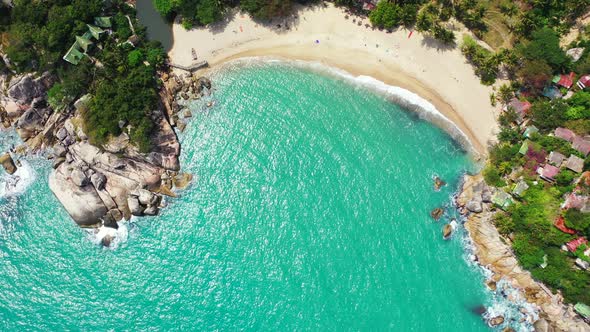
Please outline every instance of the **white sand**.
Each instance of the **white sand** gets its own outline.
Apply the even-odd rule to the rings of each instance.
[[[399,86],[418,94],[435,105],[438,110],[457,125],[469,138],[478,152],[485,154],[487,143],[495,137],[497,111],[490,105],[489,98],[492,88],[481,85],[458,48],[448,49],[437,49],[438,43],[416,32],[408,39],[409,31],[404,29],[389,33],[364,27],[369,21],[364,19],[361,27],[352,22],[352,17],[346,20],[344,11],[329,4],[326,8],[319,6],[299,10],[296,17],[290,17],[289,30],[285,29],[285,20],[273,22],[272,26],[264,26],[256,23],[245,14],[237,13],[220,25],[186,31],[178,23],[173,26],[174,40],[173,47],[170,52],[171,61],[176,64],[188,65],[192,63],[191,48],[195,49],[199,60],[206,60],[213,66],[235,58],[251,56],[268,56],[319,62],[342,69],[354,75],[364,75],[371,76],[390,85]],[[457,33],[457,40],[462,39],[461,35]],[[280,23],[281,29],[275,26]]]

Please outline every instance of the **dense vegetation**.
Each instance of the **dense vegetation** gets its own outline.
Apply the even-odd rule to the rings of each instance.
[[[218,0],[152,0],[157,10],[165,17],[171,20],[179,14],[182,18],[182,23],[184,27],[189,28],[195,25],[206,25],[221,20],[224,12],[227,8],[238,7],[256,19],[267,20],[279,16],[283,16],[290,14],[294,3],[304,4],[314,2],[317,0],[240,0],[242,1],[226,0],[222,1]]]
[[[590,273],[577,268],[573,263],[576,258],[590,260],[582,252],[587,248],[584,244],[574,253],[559,249],[567,242],[582,236],[590,237],[590,215],[573,208],[565,210],[561,208],[565,196],[574,191],[581,196],[590,194],[590,184],[578,174],[563,168],[553,184],[540,180],[535,171],[544,164],[549,153],[555,151],[567,156],[574,155],[584,159],[584,171],[590,170],[590,158],[575,150],[570,142],[550,135],[558,127],[567,127],[582,137],[590,134],[590,92],[581,90],[574,85],[570,90],[575,93],[568,99],[558,98],[551,99],[543,95],[544,89],[549,86],[554,75],[574,71],[576,79],[590,72],[590,61],[589,36],[585,34],[566,47],[587,47],[579,61],[573,62],[560,45],[561,36],[567,31],[572,19],[578,17],[590,2],[582,1],[533,3],[526,2],[533,9],[520,13],[522,23],[516,27],[517,38],[513,48],[495,52],[478,45],[472,38],[464,38],[461,48],[484,83],[492,84],[499,72],[504,71],[511,82],[497,87],[493,100],[504,107],[514,98],[532,103],[527,115],[529,123],[539,129],[539,133],[531,135],[528,151],[522,155],[519,150],[525,139],[523,133],[525,126],[517,123],[517,114],[510,108],[499,117],[500,130],[497,144],[491,148],[489,162],[483,174],[489,184],[510,192],[520,178],[531,187],[507,211],[495,214],[495,223],[499,231],[512,241],[514,251],[521,265],[531,271],[532,275],[555,290],[560,290],[567,301],[590,303]],[[568,228],[577,234],[566,234],[553,225],[558,217],[563,217]],[[569,89],[561,87],[557,90],[564,96]]]
[[[129,126],[131,139],[143,152],[150,149],[150,133],[154,125],[150,115],[157,106],[157,82],[156,70],[164,64],[166,55],[159,43],[146,42],[145,30],[140,27],[135,17],[135,10],[121,1],[109,1],[107,5],[103,0],[58,0],[34,1],[16,0],[12,9],[2,7],[3,47],[12,65],[12,69],[18,73],[33,71],[50,71],[58,77],[58,82],[49,91],[48,98],[51,105],[57,110],[63,109],[78,98],[87,93],[92,95],[90,106],[83,114],[85,127],[91,141],[97,144],[104,144],[109,137],[121,134],[123,130],[121,125]],[[101,49],[94,45],[78,65],[73,65],[61,59],[75,41],[75,36],[83,35],[96,16],[111,16],[113,35],[104,34],[95,44],[101,44]],[[126,16],[130,17],[139,39],[135,46],[125,42],[133,33]]]

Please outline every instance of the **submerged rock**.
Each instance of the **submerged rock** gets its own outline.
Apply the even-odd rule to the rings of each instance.
[[[150,206],[149,206],[142,212],[146,215],[148,215],[153,216],[158,214],[158,207],[156,205],[152,205]]]
[[[443,229],[443,237],[444,239],[448,239],[451,235],[453,230],[452,226],[450,224],[446,224]]]
[[[504,318],[503,316],[497,316],[492,318],[491,318],[489,322],[491,326],[497,326],[503,324],[505,319]]]
[[[15,173],[17,169],[17,168],[11,156],[7,151],[6,153],[1,156],[0,157],[0,163],[7,173],[11,175]]]
[[[446,182],[441,179],[440,177],[436,176],[434,179],[434,189],[437,191],[441,189],[445,184],[446,186]]]
[[[444,213],[444,210],[441,208],[437,208],[433,210],[432,210],[430,214],[432,218],[436,220],[437,221],[441,218]]]

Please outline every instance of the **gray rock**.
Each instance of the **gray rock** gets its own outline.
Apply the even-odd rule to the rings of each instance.
[[[68,179],[67,165],[63,164],[51,172],[49,179],[49,187],[70,215],[78,225],[87,227],[96,225],[100,223],[100,219],[106,214],[108,210],[94,188],[89,186],[79,187]]]
[[[545,319],[542,318],[538,320],[533,324],[535,332],[553,332],[554,330],[548,323]]]
[[[92,175],[90,180],[93,185],[96,189],[97,190],[103,190],[105,186],[107,179],[105,175],[97,172]]]
[[[59,158],[60,157],[65,157],[65,156],[67,152],[66,148],[62,145],[60,144],[56,144],[54,147],[54,155]]]
[[[474,199],[473,199],[467,203],[465,207],[471,212],[477,213],[481,213],[483,210],[482,206],[482,202],[478,200]]]
[[[32,108],[30,108],[23,113],[17,122],[17,127],[24,129],[33,131],[38,130],[42,130],[43,128],[44,120],[38,112]]]
[[[119,221],[123,219],[123,216],[120,210],[116,209],[113,209],[108,212],[108,213],[113,220],[115,221]]]
[[[142,205],[148,205],[155,204],[157,200],[157,196],[151,192],[147,190],[143,189],[138,189],[137,192],[138,197],[139,201]]]
[[[146,216],[147,215],[153,216],[158,214],[158,207],[154,205],[150,205],[152,206],[148,206],[143,212]]]
[[[132,215],[139,216],[143,215],[144,209],[144,208],[140,203],[138,197],[133,196],[129,195],[127,199],[127,203],[130,211]]]
[[[0,163],[7,173],[11,175],[15,173],[17,169],[17,168],[11,156],[7,151],[6,153],[1,156],[0,157]]]
[[[492,201],[492,194],[489,188],[489,187],[486,186],[482,192],[481,198],[482,196],[482,201],[485,203],[491,203]]]
[[[67,153],[65,157],[65,159],[68,163],[72,163],[74,159],[72,155],[69,153]]]
[[[47,107],[47,103],[44,97],[37,97],[33,99],[31,103],[31,107],[35,109],[42,109]]]
[[[60,158],[56,158],[53,163],[53,169],[55,169],[59,167],[62,163],[66,161],[66,158],[64,157],[58,157]]]
[[[204,88],[211,89],[212,84],[211,83],[210,79],[209,79],[205,77],[200,77],[197,81],[198,84],[201,89]]]
[[[66,129],[62,127],[57,132],[55,136],[56,136],[58,140],[63,141],[68,135],[68,133]]]
[[[71,172],[70,178],[71,177],[72,182],[79,187],[83,187],[87,185],[88,183],[88,179],[84,172],[80,169],[76,168]]]
[[[69,146],[75,143],[76,142],[74,138],[70,135],[67,135],[62,142],[65,146]]]

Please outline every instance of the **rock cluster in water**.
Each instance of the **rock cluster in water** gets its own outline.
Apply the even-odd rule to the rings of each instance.
[[[189,174],[179,173],[180,167],[179,163],[180,145],[173,127],[177,122],[177,114],[180,109],[176,101],[176,94],[191,93],[192,98],[197,98],[211,87],[211,82],[205,78],[182,80],[174,74],[164,73],[165,88],[160,90],[161,104],[150,113],[157,129],[151,134],[152,150],[148,153],[142,153],[130,143],[129,135],[124,133],[100,147],[91,144],[82,128],[81,111],[87,106],[90,96],[85,96],[56,113],[47,102],[47,92],[56,79],[46,72],[38,78],[31,74],[15,76],[9,79],[7,75],[0,76],[0,85],[6,88],[0,92],[0,123],[7,128],[13,126],[31,151],[52,147],[53,169],[49,177],[50,188],[76,223],[83,227],[95,227],[104,226],[117,228],[117,221],[135,216],[156,215],[162,206],[162,195],[175,196],[173,189],[186,187],[192,178]],[[17,170],[9,153],[0,156],[0,163],[9,174]]]
[[[552,293],[543,285],[535,281],[529,273],[520,267],[509,245],[509,239],[503,239],[493,224],[493,217],[494,211],[491,203],[492,191],[485,183],[481,175],[476,176],[465,176],[461,192],[457,197],[456,203],[460,210],[467,218],[465,226],[475,244],[477,259],[481,265],[490,269],[494,273],[486,284],[494,291],[498,282],[502,279],[506,280],[517,289],[528,302],[536,305],[541,311],[540,317],[534,324],[535,331],[590,331],[590,326],[574,313],[572,306],[564,304],[561,295]],[[497,326],[504,323],[504,317],[496,316],[489,319],[488,323],[492,326]]]

